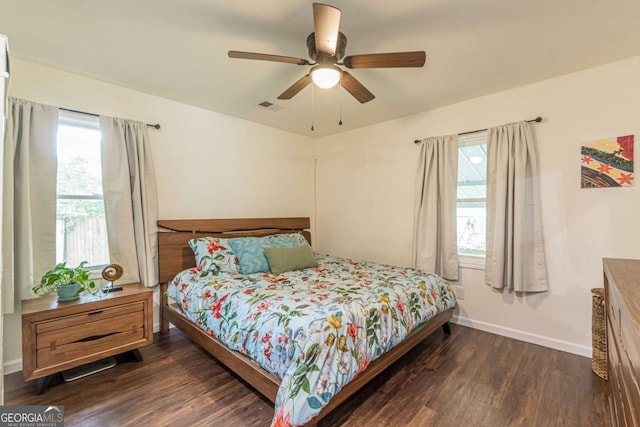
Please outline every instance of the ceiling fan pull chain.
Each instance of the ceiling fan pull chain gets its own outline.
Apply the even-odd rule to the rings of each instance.
[[[339,126],[341,126],[343,125],[342,116],[342,86],[340,86],[339,89],[339,115],[340,113],[339,122]]]
[[[311,99],[312,103],[311,122],[311,131],[314,131],[314,85],[312,85],[311,88]]]

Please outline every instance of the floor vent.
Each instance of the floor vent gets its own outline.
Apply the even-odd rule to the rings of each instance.
[[[110,357],[105,359],[104,359],[74,368],[67,370],[62,372],[63,381],[68,382],[73,381],[98,372],[114,367],[117,363],[115,357]]]

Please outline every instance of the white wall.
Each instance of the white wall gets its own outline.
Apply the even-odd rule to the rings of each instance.
[[[400,265],[410,265],[414,183],[419,148],[413,144],[413,139],[482,128],[542,115],[546,120],[536,126],[540,146],[544,222],[551,288],[550,293],[520,298],[495,292],[482,284],[483,271],[463,269],[460,277],[466,296],[460,303],[459,322],[581,354],[590,353],[590,288],[602,285],[601,257],[640,258],[640,223],[634,220],[640,210],[640,192],[638,188],[579,190],[580,143],[599,137],[638,133],[640,112],[640,57],[615,63],[311,142],[307,138],[22,60],[14,60],[10,95],[57,106],[162,124],[162,131],[150,130],[158,182],[160,218],[267,216],[313,216],[313,157],[317,158],[318,227],[314,235],[318,251]],[[9,370],[20,369],[20,313],[5,317],[4,335],[5,361],[11,363]]]
[[[460,284],[465,288],[465,299],[460,301],[459,322],[502,334],[585,355],[591,353],[591,288],[602,286],[602,257],[640,258],[640,187],[580,190],[580,143],[601,137],[640,134],[640,56],[626,60],[521,87],[322,139],[316,141],[318,210],[316,247],[320,252],[410,266],[415,176],[419,148],[413,143],[414,139],[479,129],[540,116],[546,119],[536,126],[541,160],[541,186],[545,241],[551,292],[523,297],[497,292],[483,284],[484,271],[462,269]]]
[[[159,196],[159,219],[196,218],[313,216],[313,146],[309,138],[139,92],[16,58],[12,62],[12,77],[8,95],[51,105],[107,115],[161,124],[161,130],[149,129],[156,172]],[[5,358],[10,371],[21,369],[20,313],[5,316],[4,338]]]

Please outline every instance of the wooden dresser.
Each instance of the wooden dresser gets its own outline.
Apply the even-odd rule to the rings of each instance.
[[[25,381],[44,378],[38,385],[38,394],[43,393],[52,374],[131,350],[136,358],[141,358],[137,348],[153,343],[152,313],[153,305],[152,290],[140,284],[125,284],[122,291],[99,296],[84,294],[77,300],[68,302],[58,302],[55,295],[22,301],[22,314],[23,377]]]
[[[609,399],[611,414],[614,426],[638,426],[640,422],[640,268],[640,260],[610,259],[603,259],[607,326],[608,376],[609,380]]]

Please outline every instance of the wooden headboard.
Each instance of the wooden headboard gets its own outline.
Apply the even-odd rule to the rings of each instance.
[[[195,266],[195,260],[194,255],[188,244],[190,239],[209,236],[229,238],[238,237],[260,236],[296,232],[301,232],[311,244],[310,225],[310,217],[299,217],[297,218],[250,218],[228,219],[193,219],[161,220],[157,222],[159,228],[158,239],[159,271],[160,284],[171,281],[179,272]]]

